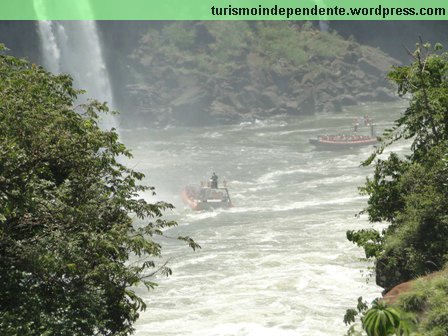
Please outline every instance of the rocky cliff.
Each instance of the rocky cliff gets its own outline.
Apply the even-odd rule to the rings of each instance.
[[[307,23],[293,24],[282,22],[223,22],[185,22],[152,24],[143,36],[132,56],[133,63],[129,70],[135,83],[128,85],[130,99],[126,109],[132,109],[135,116],[148,122],[161,125],[169,123],[193,125],[218,123],[229,123],[281,114],[295,115],[310,114],[321,111],[338,112],[345,106],[365,102],[394,100],[395,96],[385,77],[390,67],[398,62],[377,49],[359,44],[354,41],[344,39],[334,32],[323,32]]]
[[[385,76],[391,65],[399,63],[375,47],[360,44],[347,37],[342,37],[335,32],[319,31],[316,23],[296,22],[250,22],[238,21],[190,22],[98,22],[102,39],[102,46],[112,80],[116,106],[120,110],[123,124],[178,124],[199,125],[217,123],[229,123],[281,114],[310,114],[321,111],[338,112],[345,106],[372,101],[387,101],[394,98],[394,92],[389,87]],[[35,22],[18,22],[6,21],[0,23],[0,40],[12,49],[12,54],[26,57],[37,63],[42,63],[38,37]],[[354,23],[343,32],[356,31]],[[391,34],[398,34],[400,29],[395,29]]]

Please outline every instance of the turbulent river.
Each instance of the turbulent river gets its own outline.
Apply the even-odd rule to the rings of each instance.
[[[369,167],[363,169],[359,164],[372,152],[372,147],[339,151],[316,151],[307,140],[319,134],[335,134],[349,130],[354,118],[367,114],[376,121],[378,130],[389,126],[403,108],[398,105],[375,105],[357,107],[338,114],[248,122],[237,125],[200,128],[169,127],[162,130],[143,128],[121,131],[122,140],[133,150],[134,158],[129,165],[147,175],[145,182],[156,187],[157,196],[146,195],[147,201],[166,200],[177,207],[167,216],[178,221],[179,226],[166,232],[173,237],[179,234],[192,236],[203,248],[195,252],[174,240],[164,242],[164,260],[172,258],[169,264],[174,273],[169,278],[158,277],[159,287],[149,292],[138,288],[148,306],[137,322],[135,335],[222,336],[278,336],[291,335],[300,336],[343,335],[347,329],[342,320],[346,309],[354,307],[358,296],[363,295],[368,301],[379,295],[381,290],[368,275],[361,250],[346,240],[346,230],[369,227],[366,216],[354,217],[366,205],[366,198],[359,195],[357,188],[373,170]],[[234,207],[228,210],[196,212],[182,204],[180,192],[184,185],[208,179],[215,170],[221,181],[226,180]]]

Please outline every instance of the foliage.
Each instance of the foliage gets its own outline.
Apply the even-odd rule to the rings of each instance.
[[[347,233],[348,239],[364,248],[367,257],[374,257],[376,268],[376,278],[379,285],[388,289],[401,282],[441,269],[448,260],[448,171],[447,165],[448,149],[448,54],[439,52],[439,46],[434,51],[429,45],[417,44],[417,50],[413,53],[414,61],[410,66],[395,67],[388,76],[398,85],[399,95],[411,94],[410,103],[404,114],[397,120],[393,128],[386,131],[382,144],[364,164],[368,165],[375,161],[374,177],[368,178],[364,187],[360,188],[361,193],[369,196],[368,205],[365,210],[371,222],[387,221],[390,225],[382,231],[365,230]],[[412,139],[411,155],[401,158],[392,152],[386,160],[379,157],[387,146],[400,139]]]
[[[259,23],[258,33],[260,37],[259,42],[259,51],[267,55],[271,62],[276,61],[281,58],[286,59],[296,65],[304,64],[307,60],[307,54],[302,45],[298,44],[298,34],[296,30],[288,26],[287,22],[283,22],[266,23]]]
[[[418,322],[418,330],[422,335],[439,336],[448,335],[448,270],[446,269],[432,279],[421,279],[417,281],[410,291],[401,295],[397,304],[398,308],[414,317]]]
[[[400,314],[393,308],[387,306],[384,302],[375,301],[372,306],[365,314],[362,319],[363,327],[366,332],[368,336],[387,336],[395,334],[400,324]]]
[[[407,169],[409,164],[404,160],[400,159],[397,154],[391,153],[387,160],[383,160],[379,159],[376,163],[373,179],[367,178],[366,185],[360,188],[361,194],[369,195],[367,211],[370,221],[375,222],[387,221],[393,224],[395,221],[395,217],[398,212],[403,209],[404,204],[403,203],[399,182],[400,178]]]
[[[414,61],[410,66],[395,66],[388,76],[398,87],[399,96],[411,95],[409,106],[404,113],[395,123],[394,127],[385,133],[384,143],[364,164],[370,164],[377,154],[381,153],[386,146],[400,139],[413,139],[411,149],[413,153],[410,158],[412,162],[425,161],[425,155],[432,148],[446,141],[448,137],[448,117],[446,111],[448,103],[448,53],[439,53],[442,47],[438,43],[433,50],[430,44],[418,43],[416,50],[412,54]]]
[[[291,26],[286,22],[262,22],[257,25],[258,40],[258,48],[259,52],[267,55],[271,62],[276,62],[280,57],[296,65],[305,65],[309,58],[314,57],[333,59],[343,54],[347,48],[348,43],[341,38],[335,33],[317,31],[308,24],[303,25],[300,29]]]
[[[358,231],[350,230],[352,231],[347,231],[346,235],[348,240],[351,241],[364,248],[365,252],[367,258],[377,257],[383,248],[382,243],[383,245],[383,238],[380,233],[376,230],[372,229],[363,229]]]
[[[437,45],[433,50],[429,44],[418,43],[416,51],[411,55],[415,58],[411,65],[396,67],[389,73],[389,77],[397,84],[399,95],[410,95],[409,106],[391,129],[386,130],[381,146],[362,164],[375,164],[374,174],[359,191],[369,197],[368,204],[365,210],[371,222],[389,222],[387,228],[380,231],[373,229],[347,232],[347,239],[364,248],[367,258],[374,258],[377,284],[388,290],[400,283],[442,269],[448,260],[448,54],[441,52],[441,46]],[[362,317],[364,327],[369,335],[408,335],[413,328],[425,335],[448,335],[448,327],[447,284],[446,277],[437,282],[439,287],[425,283],[411,293],[403,295],[398,306],[399,316],[384,306],[375,306]],[[380,156],[386,147],[401,139],[408,139],[412,141],[410,155],[401,158],[392,152],[386,160]],[[415,320],[418,327],[413,327]]]
[[[366,301],[363,301],[363,297],[359,297],[358,299],[358,303],[356,309],[347,309],[346,313],[343,320],[346,325],[348,325],[355,322],[356,318],[359,314],[366,313],[364,312],[368,309],[368,305]]]
[[[213,61],[217,63],[229,62],[245,54],[245,50],[247,47],[248,43],[252,43],[254,37],[252,32],[249,27],[248,23],[243,21],[238,21],[230,23],[225,21],[212,22],[212,24],[206,22],[205,27],[213,37],[213,42],[208,44],[211,55],[213,55]]]
[[[139,58],[142,64],[146,64],[149,59],[163,67],[167,64],[195,72],[211,74],[223,77],[230,77],[251,51],[262,55],[269,69],[281,60],[291,66],[309,65],[308,60],[313,57],[328,59],[333,59],[344,55],[349,44],[334,32],[322,32],[314,28],[309,23],[298,28],[286,22],[255,22],[251,23],[239,21],[194,22],[179,22],[167,23],[163,28],[151,27],[141,40],[139,49],[134,53],[134,57]],[[320,71],[322,66],[318,65]]]
[[[151,27],[148,32],[141,40],[140,47],[134,56],[140,59],[142,63],[145,63],[145,59],[150,55],[152,61],[160,64],[160,66],[173,65],[192,71],[202,72],[224,76],[229,75],[235,60],[245,55],[245,49],[248,44],[252,43],[253,34],[246,22],[231,22],[205,22],[200,24],[189,22],[180,22],[168,23],[161,29]]]
[[[186,27],[177,22],[173,24],[165,26],[162,30],[161,35],[166,38],[166,42],[176,45],[179,49],[184,50],[191,48],[195,45],[196,39],[196,35],[195,31]]]
[[[362,326],[362,330],[369,336],[389,336],[393,335],[402,336],[416,335],[411,333],[415,331],[415,320],[414,315],[404,311],[397,307],[389,306],[385,302],[378,299],[373,301],[371,307],[360,297],[356,309],[348,309],[344,317],[344,323],[347,325],[351,325],[347,332],[346,336],[360,336],[365,334],[356,329],[356,320],[359,315]]]
[[[171,274],[164,264],[157,266],[156,260],[161,258],[161,244],[151,239],[153,235],[164,236],[163,229],[177,224],[162,218],[162,211],[173,207],[163,202],[151,204],[140,198],[139,193],[153,188],[140,185],[143,174],[128,168],[118,158],[131,157],[131,152],[119,142],[116,130],[102,131],[98,126],[99,114],[109,111],[107,105],[94,101],[81,106],[75,106],[76,97],[83,92],[74,89],[71,77],[67,75],[52,75],[41,68],[20,59],[0,53],[0,306],[0,335],[127,335],[133,332],[132,324],[146,305],[129,287],[143,284],[150,289],[156,285],[151,279],[155,273]],[[188,237],[178,237],[194,249],[199,246]],[[139,227],[133,227],[134,218],[147,222]]]

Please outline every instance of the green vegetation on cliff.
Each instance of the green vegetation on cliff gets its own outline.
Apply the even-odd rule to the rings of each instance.
[[[396,122],[394,127],[386,132],[382,145],[364,164],[375,162],[374,176],[368,179],[361,192],[369,196],[368,205],[365,210],[371,222],[389,222],[388,227],[381,231],[373,229],[347,232],[348,239],[364,248],[367,258],[372,258],[375,263],[376,283],[387,291],[400,283],[441,270],[448,262],[448,53],[441,53],[439,44],[433,50],[429,44],[417,44],[417,50],[413,53],[414,61],[410,66],[395,67],[388,76],[398,85],[398,94],[411,96],[409,106],[404,113]],[[446,335],[448,330],[448,300],[447,281],[446,276],[436,281],[436,286],[441,289],[433,301],[428,293],[424,295],[424,300],[418,304],[418,309],[411,304],[420,300],[416,294],[409,297],[401,306],[404,311],[411,312],[420,309],[417,330],[426,335]],[[401,139],[412,139],[411,154],[402,158],[392,152],[387,159],[377,158],[388,145]],[[385,336],[394,333],[378,333]],[[423,322],[429,319],[432,323]]]
[[[398,300],[394,305],[410,318],[416,322],[415,329],[416,335],[433,336],[444,336],[448,335],[448,268],[430,279],[422,279],[416,280],[411,289],[407,292],[400,295]]]
[[[286,22],[274,22],[268,24],[258,23],[257,28],[258,34],[256,44],[258,45],[257,49],[261,54],[265,53],[270,63],[273,64],[282,58],[298,66],[307,64],[310,58],[333,59],[343,56],[351,43],[343,39],[335,32],[319,31],[313,28],[310,23],[305,23],[299,28],[300,34]]]
[[[320,31],[310,23],[222,21],[210,22],[168,22],[151,24],[132,55],[133,65],[128,69],[136,84],[131,85],[132,107],[139,119],[154,123],[176,123],[197,125],[211,123],[230,123],[282,114],[299,115],[310,114],[321,111],[338,112],[342,107],[368,101],[389,101],[394,99],[388,89],[385,74],[395,61],[379,50],[361,45],[352,40],[346,40],[334,32]]]
[[[163,202],[151,204],[140,198],[139,193],[153,188],[140,185],[143,174],[128,168],[118,158],[131,157],[130,152],[118,140],[115,130],[103,131],[98,127],[99,116],[108,110],[107,106],[95,101],[76,107],[76,97],[83,92],[72,89],[72,78],[66,75],[55,76],[28,62],[1,53],[4,47],[0,45],[0,292],[0,335],[127,335],[131,333],[140,310],[145,308],[145,302],[129,287],[142,284],[150,288],[157,285],[150,280],[156,272],[169,274],[170,270],[157,262],[161,255],[161,244],[151,239],[153,235],[163,236],[163,229],[177,224],[162,218],[162,211],[173,206]],[[178,237],[194,248],[198,247],[189,237]],[[136,218],[141,221],[138,227],[133,225]]]
[[[189,60],[184,63],[185,68],[205,71],[223,76],[231,75],[231,70],[238,58],[243,57],[251,50],[265,56],[263,60],[266,66],[272,66],[282,59],[286,62],[298,66],[305,66],[310,58],[333,59],[344,55],[346,49],[350,43],[335,33],[323,32],[317,30],[308,23],[295,28],[286,22],[252,22],[238,21],[234,22],[219,21],[215,22],[205,22],[198,24],[192,23],[176,22],[160,27],[150,28],[148,32],[142,39],[143,43],[137,53],[142,62],[150,62],[149,58],[161,56],[167,64]]]

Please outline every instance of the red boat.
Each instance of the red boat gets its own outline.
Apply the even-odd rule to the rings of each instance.
[[[189,185],[182,190],[182,197],[185,203],[190,206],[194,210],[209,210],[217,208],[228,208],[232,206],[232,205],[228,191],[228,189],[224,187],[219,187],[213,188],[209,186]]]
[[[364,135],[330,135],[326,136],[319,136],[315,139],[309,139],[309,142],[317,148],[328,149],[349,148],[365,146],[372,145],[376,144],[378,141],[377,137]]]
[[[364,118],[358,117],[354,122],[352,130],[349,134],[335,135],[324,135],[319,136],[315,139],[309,139],[309,142],[313,145],[318,149],[338,149],[351,148],[372,145],[378,143],[378,139],[375,133],[375,125],[370,117],[364,115]],[[359,129],[362,122],[364,123],[364,126],[369,127],[370,131],[370,135],[364,135],[358,134]]]

